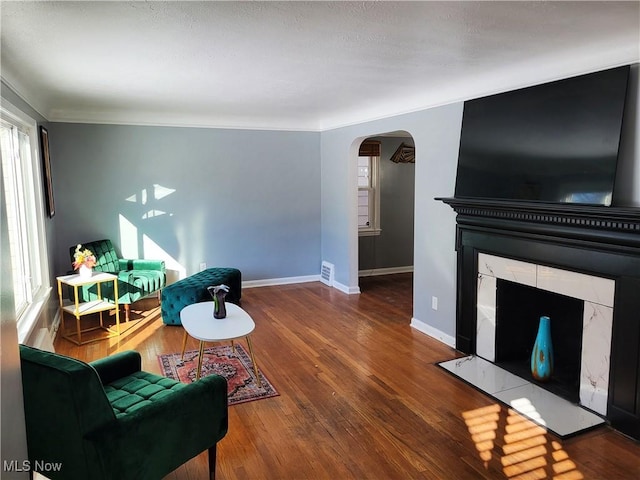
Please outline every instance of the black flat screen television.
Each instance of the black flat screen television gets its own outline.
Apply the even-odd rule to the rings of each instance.
[[[610,205],[613,192],[629,71],[629,66],[621,67],[467,101],[464,106],[455,194],[455,198],[462,198],[600,205]]]

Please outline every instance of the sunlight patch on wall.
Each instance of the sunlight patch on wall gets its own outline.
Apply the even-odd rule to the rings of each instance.
[[[167,213],[167,212],[160,210],[152,209],[142,215],[142,219],[148,219],[168,214]]]
[[[138,230],[136,226],[128,220],[121,214],[119,216],[120,242],[121,253],[124,258],[141,258],[138,249]]]
[[[186,268],[149,237],[145,234],[141,234],[136,226],[120,213],[119,217],[121,254],[125,258],[141,258],[159,260],[164,260],[166,269],[167,281],[167,285],[173,283],[179,279],[186,277]],[[138,241],[141,237],[141,242]],[[142,250],[140,251],[140,245]]]
[[[163,198],[175,192],[177,190],[157,184],[152,184],[153,191],[152,195],[153,199],[158,200]],[[139,192],[141,193],[134,194],[124,200],[129,202],[138,203],[138,202],[144,205],[147,203],[148,197],[148,191],[145,187]]]
[[[143,223],[140,228],[120,213],[119,219],[121,238],[121,245],[122,255],[126,258],[139,258],[164,260],[167,274],[167,284],[170,284],[186,276],[186,268],[182,265],[165,250],[144,233]],[[174,213],[166,212],[164,202],[159,204],[159,201],[175,193],[176,189],[153,183],[151,187],[144,188],[126,198],[126,202],[136,204],[137,207],[127,208],[129,218],[138,218],[139,214],[141,220],[150,220],[158,217],[167,216],[171,217]]]
[[[176,191],[176,189],[163,186],[159,184],[153,184],[151,189],[144,188],[138,193],[136,193],[126,198],[125,201],[133,203],[138,203],[141,205],[145,206],[149,203],[150,204],[154,201],[160,200],[170,195]],[[173,216],[172,214],[160,209],[152,208],[142,214],[141,219],[147,219],[165,215]]]
[[[145,258],[155,258],[164,260],[167,271],[167,284],[171,284],[178,280],[186,277],[186,268],[170,255],[148,236],[143,234],[142,238],[143,240],[143,247],[145,254]]]

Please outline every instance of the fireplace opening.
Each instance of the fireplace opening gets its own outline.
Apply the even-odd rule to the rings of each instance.
[[[496,294],[496,332],[495,363],[504,369],[574,403],[580,403],[580,376],[584,304],[582,300],[550,292],[514,282],[498,279]],[[545,382],[538,382],[533,378],[530,367],[531,355],[538,330],[539,320],[542,315],[550,317],[552,342],[554,351],[554,371],[551,379]]]

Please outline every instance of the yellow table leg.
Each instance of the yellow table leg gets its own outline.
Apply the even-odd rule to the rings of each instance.
[[[62,283],[58,278],[57,282],[58,286],[59,306],[60,315],[61,323],[61,329],[62,335],[63,337],[67,335],[66,330],[65,319],[64,315],[62,289]]]
[[[101,282],[99,283],[97,283],[97,290],[98,300],[102,300],[101,289]],[[100,311],[99,314],[100,323],[100,327],[103,329],[105,329],[103,319],[103,311]]]
[[[76,327],[78,340],[77,344],[82,346],[81,333],[80,320],[79,307],[78,290],[78,286],[74,284],[74,297],[75,307]]]
[[[116,331],[118,336],[120,335],[119,312],[119,300],[118,283],[117,278],[113,280],[114,294],[114,303],[116,322]]]
[[[184,356],[186,348],[187,339],[188,335],[186,329],[184,332],[182,349],[181,360],[184,360]]]
[[[198,363],[196,380],[199,380],[201,375],[202,362],[203,358],[204,350],[204,342],[200,340],[199,351],[199,356]]]
[[[77,336],[78,338],[77,345],[82,345],[81,335],[80,316],[76,315],[76,326]]]
[[[258,386],[258,387],[262,387],[260,376],[259,376],[257,363],[256,363],[254,354],[251,341],[250,336],[247,335],[246,338],[250,354],[254,369],[254,372],[257,380]]]

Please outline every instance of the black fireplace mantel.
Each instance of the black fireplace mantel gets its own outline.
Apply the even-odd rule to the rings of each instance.
[[[616,281],[611,352],[611,365],[607,417],[612,426],[640,441],[640,208],[626,208],[569,204],[553,204],[460,198],[436,198],[452,207],[456,211],[457,293],[456,326],[456,349],[467,354],[476,354],[477,287],[478,257],[479,252],[610,278]]]
[[[559,236],[570,239],[608,243],[640,247],[640,208],[598,206],[575,204],[555,204],[446,197],[435,198],[449,205],[457,212],[457,224],[502,229],[526,233]]]

